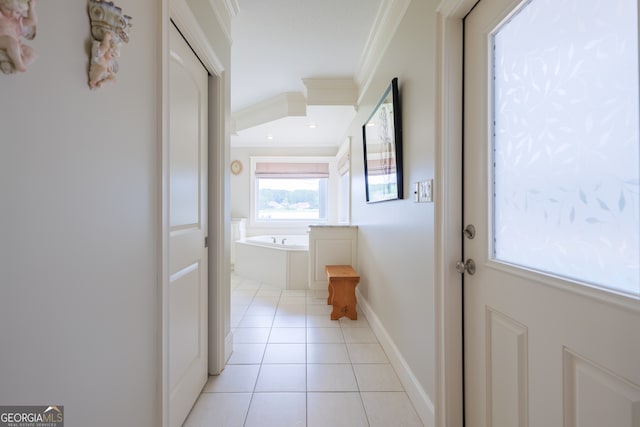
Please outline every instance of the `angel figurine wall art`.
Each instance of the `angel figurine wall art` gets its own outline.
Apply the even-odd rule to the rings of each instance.
[[[123,13],[121,8],[117,7],[113,2],[98,0],[89,0],[89,15],[91,23],[91,31],[92,37],[90,54],[89,75],[89,85],[91,89],[97,89],[108,83],[114,83],[119,68],[120,46],[129,41],[128,32],[131,26],[131,17]]]
[[[0,0],[0,70],[5,74],[11,74],[15,72],[23,72],[27,70],[27,66],[35,59],[35,51],[29,46],[23,43],[23,39],[34,40],[36,33],[37,17],[35,9],[35,0]]]

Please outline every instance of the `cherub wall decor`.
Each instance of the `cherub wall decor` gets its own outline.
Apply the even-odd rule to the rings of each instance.
[[[23,72],[27,70],[27,66],[35,59],[35,51],[29,46],[23,43],[22,39],[33,40],[36,34],[37,17],[35,9],[35,0],[0,0],[0,70],[5,74],[11,74],[15,72]]]
[[[118,59],[120,55],[120,46],[129,41],[128,31],[131,26],[130,22],[131,17],[123,14],[121,9],[110,2],[99,0],[89,0],[89,13],[91,24],[91,32],[92,36],[89,72],[89,85],[91,89],[99,88],[108,83],[115,82],[119,66]]]

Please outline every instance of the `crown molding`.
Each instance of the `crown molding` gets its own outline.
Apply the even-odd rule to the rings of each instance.
[[[287,117],[300,116],[307,116],[307,106],[351,106],[355,108],[357,104],[358,89],[354,79],[314,78],[312,79],[302,79],[305,89],[304,93],[293,92],[285,93],[238,111],[232,113],[232,133],[267,123]]]
[[[383,0],[377,14],[360,61],[360,63],[355,75],[355,80],[360,90],[360,97],[365,93],[370,83],[373,76],[381,61],[383,56],[398,28],[412,0]],[[359,104],[361,99],[357,99]]]
[[[358,95],[358,89],[356,83],[352,78],[344,79],[322,78],[315,78],[313,79],[303,79],[302,81],[306,89],[305,93],[307,105],[341,105],[356,106]]]
[[[239,11],[239,7],[238,0],[208,0],[209,4],[215,15],[225,35],[229,42],[232,42],[231,31],[231,23]]]
[[[306,106],[352,106],[357,109],[361,97],[366,91],[375,72],[378,67],[412,0],[382,0],[362,55],[354,78],[315,78],[303,79],[305,93],[286,93],[238,111],[232,114],[232,133],[281,119],[290,116],[306,116]],[[239,13],[238,0],[208,0],[212,7],[218,19],[234,17]],[[222,9],[225,13],[221,14]]]
[[[306,99],[302,93],[292,92],[288,92],[277,96],[270,99],[238,111],[232,114],[232,133],[290,116],[306,116]]]
[[[224,0],[225,5],[229,15],[232,20],[237,14],[238,14],[240,9],[239,7],[238,0]]]

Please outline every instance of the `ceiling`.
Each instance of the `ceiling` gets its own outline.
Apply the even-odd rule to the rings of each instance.
[[[239,11],[232,23],[231,73],[232,147],[251,146],[265,147],[274,146],[336,146],[342,143],[347,128],[354,116],[358,93],[355,79],[363,64],[363,58],[382,0],[238,0]]]

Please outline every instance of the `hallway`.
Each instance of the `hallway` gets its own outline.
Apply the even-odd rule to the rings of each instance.
[[[220,376],[211,376],[202,393],[184,424],[185,427],[244,426],[248,427],[337,426],[391,426],[410,427],[422,424],[378,341],[361,311],[356,322],[345,318],[335,322],[329,319],[330,308],[324,299],[314,298],[310,292],[302,290],[282,290],[250,280],[232,275],[231,323],[234,333],[234,351],[225,369]]]

